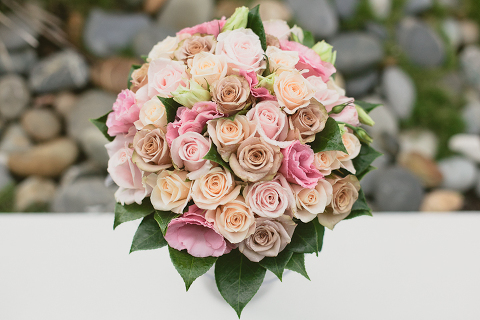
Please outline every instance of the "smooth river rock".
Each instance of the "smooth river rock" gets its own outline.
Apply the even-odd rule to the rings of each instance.
[[[21,121],[24,130],[28,133],[30,137],[37,141],[45,141],[50,140],[56,137],[60,134],[62,127],[60,119],[52,110],[48,109],[31,109],[23,114]]]
[[[23,111],[27,106],[30,100],[30,93],[28,89],[27,85],[25,81],[21,76],[14,74],[10,74],[0,78],[0,115],[4,118],[10,120],[14,119],[20,116]]]

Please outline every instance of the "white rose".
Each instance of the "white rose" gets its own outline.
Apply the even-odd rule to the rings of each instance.
[[[149,62],[156,59],[161,58],[165,58],[172,59],[179,42],[177,38],[178,37],[174,37],[168,36],[168,37],[161,41],[156,44],[149,53],[148,56],[147,61]]]
[[[199,84],[205,89],[215,81],[220,79],[226,76],[228,69],[227,61],[224,55],[217,55],[207,52],[200,52],[193,57],[189,62],[190,74],[192,75],[192,79]]]
[[[165,107],[158,97],[155,97],[144,103],[140,110],[139,116],[139,120],[135,121],[135,126],[137,130],[141,130],[148,125],[152,125],[160,129],[164,132],[166,132],[167,120],[167,116],[166,112]]]
[[[191,188],[192,182],[187,180],[187,172],[185,171],[174,170],[174,171],[163,170],[158,176],[152,192],[150,199],[154,208],[163,211],[171,211],[175,213],[182,213],[189,200],[191,199]]]
[[[266,54],[268,58],[270,72],[276,72],[274,71],[281,68],[288,69],[294,69],[296,64],[299,62],[299,57],[298,52],[294,51],[285,51],[273,46],[269,46],[266,51]]]

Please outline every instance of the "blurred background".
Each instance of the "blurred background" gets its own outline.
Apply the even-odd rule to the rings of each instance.
[[[373,163],[378,169],[362,179],[362,186],[374,211],[439,211],[480,210],[480,48],[479,44],[480,2],[476,0],[284,0],[237,1],[227,0],[53,0],[30,1],[0,0],[0,212],[113,212],[115,187],[105,185],[108,157],[104,147],[106,139],[87,119],[99,117],[110,110],[118,92],[125,88],[131,64],[141,62],[140,55],[146,55],[157,42],[183,28],[223,16],[229,17],[237,6],[261,4],[260,11],[263,20],[283,19],[312,32],[318,40],[326,39],[338,52],[337,64],[338,79],[351,97],[385,105],[370,114],[377,124],[369,131],[374,138],[374,146],[386,155]]]

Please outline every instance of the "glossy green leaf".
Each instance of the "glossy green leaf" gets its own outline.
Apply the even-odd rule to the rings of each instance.
[[[359,181],[362,180],[365,175],[372,171],[377,169],[377,168],[373,166],[369,166],[368,168],[359,174],[358,173],[356,174],[357,178]]]
[[[177,102],[172,98],[166,98],[158,96],[157,96],[163,104],[165,108],[167,115],[167,122],[170,123],[175,121],[175,119],[178,108],[182,106],[182,105]]]
[[[115,212],[114,229],[119,225],[125,222],[131,221],[145,217],[154,212],[154,208],[148,199],[144,199],[143,204],[139,205],[135,203],[128,205],[121,205],[120,203],[116,203]]]
[[[192,283],[200,276],[206,273],[213,265],[217,259],[216,257],[209,257],[201,258],[192,256],[185,250],[180,251],[169,247],[169,251],[171,260],[175,268],[180,275],[183,279],[185,283],[186,288],[187,292]]]
[[[240,318],[242,311],[246,305],[256,293],[262,284],[266,271],[267,270],[258,263],[252,262],[236,249],[227,254],[218,258],[215,268],[215,280],[220,293],[223,297],[232,307]]]
[[[132,65],[129,72],[128,79],[127,88],[130,89],[132,85],[132,73],[136,70],[142,67],[140,66],[142,65],[138,65],[134,64],[135,65]]]
[[[212,161],[219,164],[220,165],[227,169],[231,172],[233,172],[228,163],[222,159],[222,158],[218,152],[216,146],[213,142],[209,151],[203,158],[204,159]]]
[[[106,123],[108,116],[114,110],[110,111],[106,114],[96,119],[89,119],[91,123],[95,125],[109,141],[113,141],[115,137],[110,136],[108,133],[108,128],[106,124]]]
[[[313,34],[311,32],[307,31],[304,30],[303,32],[304,34],[303,45],[308,46],[306,47],[312,48],[315,44],[315,40]]]
[[[149,250],[161,248],[167,245],[167,243],[163,236],[162,232],[159,226],[155,220],[153,213],[143,218],[135,234],[133,239],[131,248],[130,253],[135,251],[144,250]]]
[[[342,151],[348,153],[343,143],[341,133],[337,123],[333,118],[329,117],[323,130],[315,135],[315,140],[309,144],[314,152],[315,153],[323,151],[328,151],[335,150]]]
[[[357,200],[354,204],[352,208],[351,213],[343,220],[346,220],[365,215],[368,216],[372,216],[372,213],[370,208],[367,203],[363,190],[361,189],[359,192],[359,196]]]
[[[293,252],[288,250],[283,250],[276,256],[278,257],[266,257],[262,259],[259,263],[265,268],[273,273],[282,281],[282,276],[285,268],[288,262],[292,256]]]
[[[367,170],[375,159],[382,155],[382,154],[371,147],[367,145],[362,143],[361,149],[359,155],[355,158],[352,161],[357,175],[361,175],[365,170]]]
[[[285,249],[298,253],[317,253],[321,251],[323,243],[324,227],[319,224],[317,219],[315,219],[310,222],[306,223],[299,221],[294,233],[292,237],[292,241]]]
[[[355,104],[360,107],[362,108],[368,113],[370,112],[376,108],[382,105],[383,104],[376,104],[370,103],[363,101],[359,100],[355,100]]]
[[[305,258],[303,253],[293,253],[292,257],[291,258],[288,262],[285,268],[296,272],[300,274],[309,280],[310,280],[305,267]]]
[[[259,5],[256,6],[249,11],[248,17],[247,28],[250,28],[255,34],[259,36],[260,40],[263,50],[267,49],[266,37],[264,27],[259,12]]]
[[[177,214],[170,211],[160,211],[156,210],[154,215],[154,219],[155,219],[163,234],[165,235],[166,233],[167,228],[170,221],[180,216],[180,214]]]

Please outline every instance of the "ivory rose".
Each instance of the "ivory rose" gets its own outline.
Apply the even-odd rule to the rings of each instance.
[[[315,167],[319,170],[322,175],[327,176],[331,174],[332,170],[335,170],[340,168],[341,167],[341,163],[340,162],[337,158],[337,151],[325,151],[321,152],[315,153],[314,163]]]
[[[255,133],[255,123],[248,121],[247,117],[243,115],[236,115],[234,120],[224,118],[208,121],[207,126],[207,130],[210,137],[216,146],[219,153],[224,161],[228,161],[232,152],[236,151],[241,142],[254,135]]]
[[[288,133],[288,119],[285,113],[281,111],[280,107],[276,101],[262,101],[253,108],[248,111],[247,116],[248,120],[255,123],[257,132],[256,134],[269,143],[281,147],[287,147],[292,141],[285,141]]]
[[[291,32],[290,28],[287,23],[286,21],[278,19],[272,19],[267,21],[263,21],[263,24],[266,35],[267,34],[274,36],[280,40],[288,40],[289,37]]]
[[[169,59],[161,58],[150,61],[148,73],[147,93],[149,98],[151,98],[158,95],[162,97],[172,97],[171,92],[175,91],[180,85],[186,87],[188,82],[188,76],[186,72],[186,65],[180,61],[173,61]]]
[[[184,168],[189,172],[187,176],[189,180],[196,180],[209,171],[213,164],[208,160],[203,159],[210,149],[211,142],[200,134],[195,132],[187,132],[173,140],[171,147],[171,155],[173,163],[179,168]]]
[[[180,42],[177,49],[175,50],[174,55],[177,60],[185,62],[189,59],[193,58],[197,54],[201,52],[206,52],[213,53],[215,49],[216,41],[212,35],[203,36],[194,35],[185,39]]]
[[[189,254],[195,257],[208,257],[210,256],[217,257],[230,252],[233,246],[225,241],[224,237],[214,229],[214,225],[205,219],[205,214],[206,210],[202,210],[195,205],[191,205],[185,213],[180,217],[172,220],[169,224],[165,235],[165,239],[169,246],[177,250],[182,250],[186,249]]]
[[[348,154],[341,151],[337,151],[337,159],[341,162],[341,166],[349,171],[355,175],[356,171],[351,160],[358,156],[360,152],[361,148],[361,144],[358,138],[353,134],[346,131],[342,136],[342,141],[348,153]]]
[[[144,86],[148,83],[148,71],[149,65],[148,63],[144,63],[139,69],[136,69],[132,72],[131,77],[132,78],[131,83],[132,85],[130,90],[135,93],[139,89]]]
[[[258,182],[251,185],[247,185],[244,189],[243,193],[246,203],[252,210],[256,214],[262,217],[269,218],[277,218],[285,214],[292,215],[295,210],[295,200],[290,186],[286,180],[281,174],[278,174],[273,180],[266,182]]]
[[[257,262],[261,261],[265,257],[276,257],[291,241],[296,225],[289,216],[282,216],[273,220],[261,217],[256,219],[256,228],[253,234],[239,244],[239,251],[243,253],[250,261]]]
[[[139,113],[139,119],[135,122],[135,126],[137,130],[141,130],[144,126],[152,125],[158,128],[164,132],[166,132],[167,120],[167,116],[166,112],[165,107],[158,97],[154,97],[148,101],[144,103]]]
[[[313,188],[317,185],[318,181],[324,177],[314,166],[314,155],[313,151],[309,145],[300,144],[300,141],[296,140],[289,146],[281,150],[283,157],[282,164],[279,171],[282,173],[289,182],[297,184],[305,188]]]
[[[243,196],[238,196],[237,198],[225,204],[220,206],[214,210],[208,210],[206,214],[206,220],[214,224],[216,230],[232,243],[237,244],[255,232],[255,218],[253,213],[250,208],[246,205]]]
[[[328,206],[326,211],[318,215],[319,223],[332,230],[336,224],[345,218],[350,214],[353,204],[357,201],[359,194],[360,184],[357,178],[353,175],[349,175],[344,178],[336,177],[332,179],[326,179],[332,186],[333,192],[331,204]]]
[[[151,62],[153,60],[160,58],[164,58],[169,59],[173,58],[175,49],[178,47],[178,38],[176,37],[166,36],[168,37],[157,43],[148,54],[147,62]]]
[[[227,31],[219,34],[217,38],[217,44],[215,54],[220,55],[225,55],[228,65],[233,69],[242,69],[246,71],[254,71],[258,73],[265,68],[264,54],[259,37],[250,29],[241,28],[230,31]]]
[[[202,86],[204,89],[208,89],[209,85],[220,79],[225,77],[228,70],[228,66],[226,60],[224,56],[220,56],[207,52],[202,51],[194,56],[193,59],[189,60],[189,64],[190,72],[192,79]]]
[[[294,193],[297,211],[294,216],[305,223],[312,221],[319,213],[323,213],[328,205],[331,203],[333,191],[332,185],[327,180],[319,180],[317,185],[313,189],[304,188],[296,184],[292,184],[292,189]]]
[[[237,198],[240,193],[241,185],[236,186],[232,175],[229,171],[224,169],[221,167],[215,167],[211,169],[204,175],[193,183],[192,192],[192,197],[194,201],[200,208],[209,210],[216,209],[219,205],[223,205]]]
[[[230,75],[212,83],[210,87],[211,96],[213,101],[216,102],[218,111],[230,115],[244,108],[249,100],[250,94],[250,86],[247,80],[242,77],[234,75]]]
[[[141,170],[149,172],[157,172],[161,170],[166,169],[172,166],[172,161],[169,149],[166,141],[164,132],[153,126],[148,126],[136,133],[133,142],[135,152],[133,153],[132,160]]]
[[[284,111],[288,114],[293,114],[300,108],[308,106],[315,93],[315,89],[302,75],[298,70],[295,69],[291,70],[283,70],[275,79],[273,88],[280,107],[284,107]]]
[[[218,36],[226,22],[226,20],[224,16],[222,19],[218,20],[214,20],[197,25],[193,27],[181,29],[177,34],[178,35],[189,35],[187,34],[193,35],[198,33],[203,34],[208,34],[216,36]]]
[[[273,46],[269,46],[266,51],[266,54],[268,58],[269,64],[269,71],[274,72],[279,69],[293,69],[299,60],[298,52],[292,51],[285,51]]]
[[[156,210],[167,211],[171,211],[175,213],[182,213],[188,202],[191,198],[191,188],[192,182],[187,180],[187,172],[178,170],[171,171],[167,170],[162,170],[158,176],[153,188],[150,199],[153,206]]]
[[[322,131],[325,127],[326,122],[328,118],[328,114],[324,106],[312,99],[312,103],[306,107],[301,109],[298,109],[297,112],[289,117],[289,133],[288,140],[292,140],[296,139],[301,141],[305,143],[314,141],[317,133]]]
[[[262,180],[271,180],[277,173],[282,162],[282,154],[278,146],[270,145],[261,138],[255,137],[250,137],[242,142],[239,146],[236,152],[231,154],[229,159],[229,163],[232,169],[237,176],[244,181],[255,182]]]
[[[127,89],[121,91],[118,95],[116,100],[113,106],[113,112],[109,113],[107,119],[106,124],[108,128],[108,134],[111,136],[115,136],[119,134],[126,134],[132,126],[135,121],[138,120],[139,114],[139,108],[135,102],[135,96],[133,92]]]

